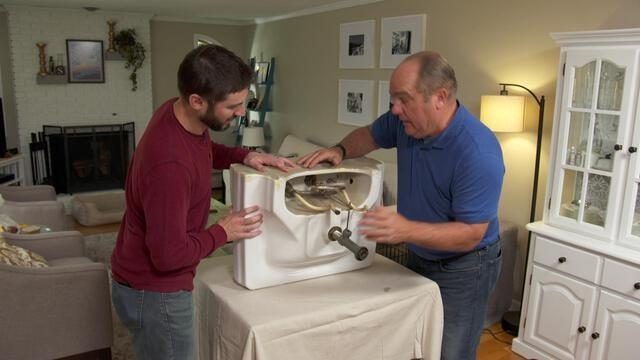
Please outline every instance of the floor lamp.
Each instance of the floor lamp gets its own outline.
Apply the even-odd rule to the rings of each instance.
[[[518,84],[504,83],[499,83],[502,88],[500,95],[494,96],[481,96],[481,119],[487,126],[495,132],[522,132],[524,129],[524,105],[525,101],[523,96],[509,96],[506,87],[518,87],[527,91],[535,100],[539,107],[536,150],[535,155],[535,163],[530,215],[530,223],[535,220],[536,203],[538,186],[542,139],[543,121],[545,102],[545,96],[539,98],[529,89],[524,86]],[[502,322],[502,326],[505,331],[517,337],[520,319],[520,311],[509,311],[503,315]],[[531,237],[531,232],[529,232],[526,245],[525,268],[525,273],[522,277],[526,276],[526,264],[528,260],[529,252],[529,245]],[[526,279],[523,278],[522,294],[524,291],[524,286]]]

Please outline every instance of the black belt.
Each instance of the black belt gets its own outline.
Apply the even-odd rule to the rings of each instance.
[[[132,288],[131,285],[127,284],[129,283],[124,283],[114,279],[115,282],[123,286],[128,288]]]
[[[494,246],[500,243],[501,239],[498,239],[498,240],[481,248],[473,250],[469,252],[463,253],[446,258],[438,259],[426,259],[422,257],[415,253],[413,254],[419,257],[424,261],[425,261],[433,263],[444,262],[454,261],[458,259],[473,253],[478,253]]]

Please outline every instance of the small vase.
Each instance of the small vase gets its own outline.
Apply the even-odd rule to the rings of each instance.
[[[40,68],[38,74],[38,75],[43,76],[49,75],[48,74],[46,67],[45,54],[45,48],[47,44],[42,42],[39,42],[35,44],[38,47],[39,51],[39,62]]]

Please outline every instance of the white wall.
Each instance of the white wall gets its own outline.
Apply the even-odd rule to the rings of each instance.
[[[31,133],[41,131],[44,124],[62,126],[112,124],[135,122],[137,140],[141,136],[152,113],[151,60],[150,33],[150,15],[99,11],[93,12],[71,9],[55,9],[17,6],[6,6],[8,13],[10,48],[12,62],[14,95],[16,100],[19,146],[21,152],[28,155],[28,147]],[[124,69],[124,61],[105,61],[105,83],[87,84],[36,85],[36,75],[39,69],[38,49],[35,44],[41,41],[47,43],[45,51],[47,58],[51,55],[56,59],[57,54],[63,54],[64,63],[66,68],[66,39],[103,40],[105,51],[108,46],[108,27],[106,21],[110,19],[117,20],[116,31],[126,28],[134,28],[140,41],[146,49],[146,59],[142,68],[138,70],[138,90],[132,93],[129,71]],[[28,173],[28,182],[32,178]]]
[[[151,20],[151,39],[153,50],[152,72],[153,80],[153,103],[154,109],[158,107],[168,99],[179,95],[177,87],[177,70],[185,55],[194,48],[193,38],[195,34],[204,34],[218,41],[224,46],[245,60],[249,58],[251,42],[255,25],[240,26],[236,25],[204,24],[198,23],[194,24],[159,20]],[[211,131],[210,133],[214,141],[231,146],[235,145],[237,134],[233,132],[233,126],[223,132]]]

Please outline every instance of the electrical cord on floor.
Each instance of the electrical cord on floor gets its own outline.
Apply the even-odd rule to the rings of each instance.
[[[489,328],[485,328],[484,330],[483,328],[483,333],[490,334],[495,340],[505,344],[511,345],[513,343],[510,341],[506,341],[499,338],[496,336],[499,334],[505,333],[505,331],[504,330],[496,332],[495,332]]]

